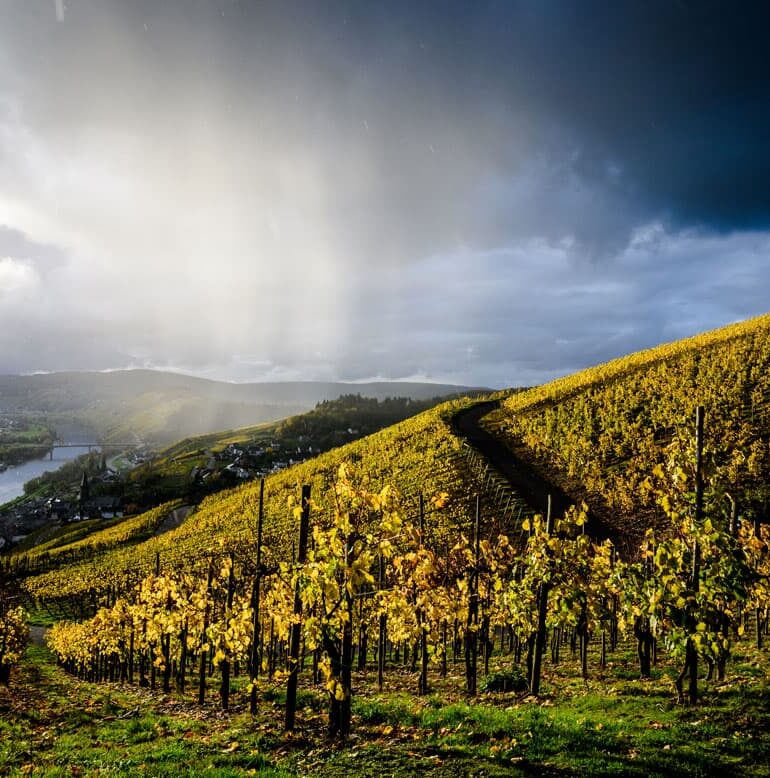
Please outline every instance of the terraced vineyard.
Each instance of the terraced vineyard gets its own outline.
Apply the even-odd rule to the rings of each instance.
[[[504,439],[515,453],[536,464],[576,500],[583,499],[610,527],[631,553],[649,526],[664,527],[667,519],[656,497],[656,488],[665,488],[675,474],[679,490],[692,489],[694,456],[693,429],[696,405],[705,407],[704,447],[712,499],[726,516],[732,509],[733,499],[746,519],[767,521],[770,466],[770,315],[635,354],[507,398],[500,409],[486,418],[486,427]]]
[[[174,501],[134,516],[113,521],[108,527],[87,533],[84,537],[79,537],[81,526],[85,523],[91,531],[95,523],[93,520],[72,526],[69,532],[63,532],[50,540],[39,544],[27,551],[14,555],[13,560],[32,570],[38,567],[58,566],[78,561],[83,558],[96,555],[126,544],[145,540],[154,533],[171,512],[181,506],[181,501]]]
[[[311,484],[314,522],[322,526],[329,523],[333,514],[333,496],[330,490],[341,462],[354,462],[368,488],[378,489],[387,484],[399,489],[406,512],[416,517],[420,493],[428,502],[434,495],[447,493],[447,509],[438,512],[439,521],[428,521],[430,537],[441,544],[450,532],[455,538],[459,527],[469,531],[473,514],[473,493],[468,487],[474,483],[460,440],[452,434],[448,421],[464,403],[455,400],[388,429],[267,478],[265,483],[264,520],[264,543],[279,557],[289,554],[297,533],[298,521],[288,504],[299,496],[299,485]],[[204,500],[180,528],[137,545],[124,546],[116,542],[122,525],[91,536],[81,544],[73,544],[49,551],[49,556],[65,558],[84,544],[94,549],[114,542],[117,547],[95,558],[26,579],[25,588],[30,595],[50,601],[123,588],[125,582],[135,581],[142,573],[154,570],[159,556],[164,570],[191,570],[206,566],[212,553],[222,557],[232,553],[244,561],[254,557],[260,483],[254,482]],[[150,524],[171,508],[166,506],[130,521],[138,526]],[[29,558],[33,565],[37,554]]]

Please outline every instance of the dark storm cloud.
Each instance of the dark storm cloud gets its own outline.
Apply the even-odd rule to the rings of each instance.
[[[0,371],[69,366],[175,365],[235,377],[452,377],[467,383],[528,383],[652,343],[762,312],[770,214],[770,62],[764,42],[769,12],[763,4],[663,2],[293,2],[133,0],[129,2],[0,0],[0,226]]]
[[[606,3],[579,3],[571,13],[539,13],[530,42],[541,54],[534,65],[542,81],[536,87],[546,110],[559,115],[584,146],[577,167],[580,176],[588,180],[603,180],[612,165],[627,188],[629,198],[643,214],[667,214],[675,225],[705,224],[720,229],[766,227],[770,218],[770,145],[770,56],[763,36],[770,20],[770,7],[763,3],[672,2]],[[548,50],[560,52],[557,57],[545,54]]]
[[[533,205],[513,224],[517,230],[555,235],[572,232],[596,242],[650,218],[664,218],[674,227],[699,225],[721,230],[765,228],[770,220],[770,58],[765,35],[770,26],[770,5],[763,3],[689,2],[579,2],[477,3],[425,8],[417,15],[409,3],[401,13],[401,33],[430,51],[428,75],[436,87],[487,120],[490,104],[499,106],[494,116],[505,128],[487,147],[500,177],[521,172],[522,159],[541,162],[532,172],[535,186],[526,188]],[[562,189],[570,205],[580,204],[582,191],[600,206],[588,215],[572,208],[545,208]],[[425,72],[417,60],[418,47],[411,47],[409,68],[419,82]],[[522,205],[515,196],[503,198],[518,208]],[[523,139],[526,152],[515,149]],[[383,19],[374,18],[375,30]]]
[[[27,64],[37,81],[57,88],[29,89],[26,110],[46,122],[50,132],[65,132],[71,122],[81,126],[91,113],[130,117],[150,113],[163,125],[162,107],[231,114],[268,135],[279,131],[286,139],[322,147],[337,139],[366,154],[380,185],[364,196],[341,170],[340,201],[354,220],[365,222],[372,243],[392,231],[393,222],[413,226],[418,249],[434,247],[439,233],[462,239],[491,241],[509,233],[575,235],[590,248],[624,239],[636,222],[663,217],[673,226],[707,225],[721,230],[766,227],[770,215],[770,60],[763,39],[770,17],[765,4],[659,2],[631,3],[364,3],[144,2],[69,4],[64,26],[46,3],[25,3],[18,49],[43,53]],[[145,57],[159,77],[125,79],[125,66]],[[322,163],[330,176],[339,169],[339,159],[327,156]],[[368,240],[352,238],[352,249],[363,250]],[[511,181],[525,182],[521,193]],[[495,188],[495,178],[510,184]]]

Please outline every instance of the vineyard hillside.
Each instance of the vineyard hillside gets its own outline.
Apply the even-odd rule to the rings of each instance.
[[[17,712],[3,740],[35,739],[24,726],[31,705],[72,712],[60,699],[103,699],[97,741],[116,742],[125,765],[142,773],[151,757],[131,739],[143,725],[158,738],[183,733],[171,757],[181,766],[157,774],[249,774],[344,775],[368,773],[384,758],[399,777],[422,772],[437,775],[583,774],[600,775],[767,775],[769,745],[767,724],[770,552],[768,501],[770,315],[618,360],[532,390],[449,401],[385,429],[258,480],[207,497],[199,503],[170,502],[84,537],[72,536],[13,557],[0,570],[7,591],[0,626],[0,681],[13,689],[0,703]],[[0,764],[33,775],[26,752],[5,749]],[[24,653],[32,629],[46,629],[45,648]],[[47,764],[64,762],[65,737],[54,737]],[[201,759],[233,771],[201,773]],[[87,767],[104,764],[105,754],[89,752]],[[38,698],[28,697],[38,678],[48,679]]]
[[[415,515],[421,495],[428,504],[428,517],[435,513],[437,521],[429,525],[429,535],[438,542],[469,529],[473,519],[473,494],[479,490],[461,440],[452,432],[451,419],[461,409],[475,402],[470,399],[449,401],[398,424],[267,477],[264,482],[264,543],[278,559],[291,552],[298,524],[291,507],[303,484],[310,484],[314,523],[324,525],[334,510],[332,486],[341,463],[353,464],[359,479],[371,489],[393,486],[402,496],[405,510]],[[204,499],[182,525],[172,531],[136,544],[137,531],[120,533],[116,528],[93,534],[85,541],[26,555],[33,566],[43,563],[54,568],[25,579],[24,587],[29,595],[49,601],[76,599],[87,593],[93,596],[114,587],[120,590],[161,564],[164,569],[200,569],[212,555],[233,554],[247,563],[255,548],[260,482],[253,481]],[[162,506],[131,521],[137,528],[156,525],[173,505]],[[520,517],[526,510],[520,501],[506,499],[510,516],[515,507]],[[440,511],[431,501],[442,495]]]
[[[678,466],[692,459],[694,411],[697,405],[706,406],[705,452],[712,474],[712,491],[725,495],[722,507],[729,511],[734,497],[744,515],[754,517],[766,510],[770,397],[770,315],[634,354],[529,390],[503,396],[500,407],[481,420],[485,427],[506,444],[516,459],[526,462],[577,503],[584,501],[627,554],[633,553],[648,526],[662,527],[668,521],[656,495]],[[415,515],[420,494],[429,501],[443,492],[451,496],[427,531],[437,543],[468,529],[473,518],[473,496],[480,488],[469,453],[452,429],[452,416],[476,402],[470,399],[447,402],[405,421],[266,478],[264,497],[265,544],[277,555],[291,552],[298,524],[289,504],[298,497],[301,484],[310,484],[315,523],[323,524],[334,508],[332,484],[341,463],[352,463],[368,487],[376,490],[387,484],[402,492],[407,510]],[[98,532],[88,544],[57,548],[55,559],[71,563],[27,579],[25,585],[30,595],[45,597],[79,596],[83,592],[118,586],[153,569],[159,557],[165,565],[185,569],[202,565],[212,553],[248,556],[254,548],[260,483],[252,482],[205,499],[178,529],[136,544],[136,534],[111,532],[106,540]],[[491,538],[503,523],[507,533],[517,528],[527,506],[509,492],[494,517],[488,511],[486,531]],[[137,519],[137,525],[153,526],[157,511],[147,520]],[[95,549],[99,553],[68,553]]]
[[[585,500],[593,513],[632,549],[649,526],[661,527],[667,520],[657,496],[659,486],[677,477],[685,491],[694,456],[695,407],[705,407],[704,452],[712,495],[724,512],[736,509],[747,518],[766,521],[770,467],[770,314],[755,319],[633,354],[508,397],[484,422],[487,429],[503,439],[512,452],[533,464],[576,501]]]

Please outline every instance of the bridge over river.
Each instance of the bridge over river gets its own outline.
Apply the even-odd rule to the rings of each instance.
[[[49,460],[53,461],[54,451],[58,449],[69,449],[73,448],[86,449],[90,454],[93,450],[116,449],[124,449],[137,448],[143,444],[135,442],[129,443],[124,443],[118,442],[114,443],[98,442],[81,442],[79,443],[64,443],[42,444],[34,444],[26,447],[31,448],[39,448],[48,452],[49,456]]]
[[[84,433],[81,438],[84,443],[65,442],[36,446],[40,451],[40,456],[17,465],[0,468],[0,506],[23,495],[25,483],[57,468],[80,455],[96,449],[120,450],[125,449],[135,449],[143,444],[136,441],[132,443],[105,443],[95,442]]]

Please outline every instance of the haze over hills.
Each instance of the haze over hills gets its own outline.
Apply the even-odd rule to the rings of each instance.
[[[193,435],[272,421],[309,410],[319,402],[352,393],[374,398],[401,397],[422,400],[473,391],[471,387],[415,382],[377,382],[356,384],[337,382],[302,382],[228,383],[174,373],[143,369],[106,372],[65,372],[22,376],[14,375],[0,376],[0,412],[34,412],[74,421],[94,429],[95,434],[105,440],[133,441],[137,436],[146,442],[162,443]]]

